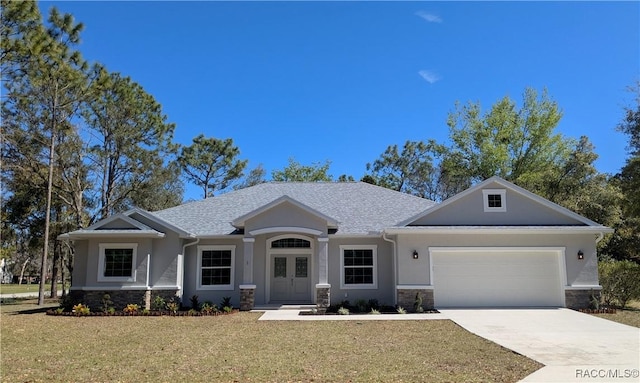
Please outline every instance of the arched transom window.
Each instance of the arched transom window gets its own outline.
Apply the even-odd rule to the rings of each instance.
[[[276,240],[271,242],[271,248],[310,248],[311,244],[310,241],[299,238],[284,238]]]

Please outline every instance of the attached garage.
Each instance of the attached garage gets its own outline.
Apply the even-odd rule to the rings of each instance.
[[[444,247],[442,248],[430,248],[431,281],[434,291],[434,307],[564,307],[564,248],[459,248]]]

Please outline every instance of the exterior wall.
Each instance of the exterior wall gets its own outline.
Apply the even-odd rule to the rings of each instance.
[[[562,214],[498,184],[490,184],[483,189],[506,189],[506,212],[484,212],[484,197],[481,189],[474,192],[416,221],[410,224],[419,226],[440,225],[446,226],[451,225],[583,225],[579,221]]]
[[[398,285],[431,285],[429,257],[429,247],[565,247],[566,285],[571,286],[598,286],[597,259],[595,239],[594,234],[564,234],[560,232],[558,235],[511,235],[489,234],[480,235],[470,234],[446,235],[399,235],[397,239],[398,245]],[[580,249],[584,252],[584,260],[578,260],[577,254]],[[412,254],[415,249],[419,254],[419,259],[413,259]]]
[[[377,299],[381,305],[393,305],[395,301],[395,290],[393,274],[393,247],[391,243],[386,241],[379,237],[372,237],[370,238],[330,238],[329,243],[328,255],[329,269],[329,283],[331,286],[331,304],[338,304],[344,300],[348,300],[353,303],[360,299],[368,300],[371,299]],[[341,245],[377,245],[377,289],[341,289],[340,248]]]
[[[118,289],[123,286],[132,287],[147,287],[147,255],[153,253],[153,240],[145,238],[140,239],[138,238],[121,239],[92,239],[88,241],[88,246],[86,254],[87,261],[86,268],[85,282],[84,286],[93,287],[102,286],[106,289]],[[135,282],[98,282],[99,245],[106,243],[138,243],[137,252],[136,263],[133,267],[136,273],[136,278]]]
[[[75,251],[75,255],[73,261],[72,282],[72,286],[87,286],[87,265],[89,256],[88,251],[88,240],[79,240],[74,242]],[[97,275],[97,269],[96,272]]]
[[[178,259],[177,255],[182,252],[182,241],[177,233],[171,231],[164,227],[158,225],[156,222],[149,220],[142,215],[136,214],[133,218],[154,229],[165,233],[165,237],[160,239],[153,239],[153,251],[151,260],[150,279],[150,285],[160,287],[176,287],[178,279]]]
[[[425,310],[430,310],[434,308],[434,299],[433,290],[429,289],[413,289],[409,288],[407,289],[398,289],[397,294],[397,306],[402,307],[409,311],[416,311],[416,306],[415,308],[417,295],[419,295],[422,300],[422,304],[420,306]]]
[[[154,287],[173,287],[177,286],[178,276],[178,255],[182,252],[181,241],[176,233],[167,232],[165,238],[153,240],[153,252],[151,256],[150,285]]]
[[[242,284],[243,270],[243,248],[242,235],[227,239],[212,239],[202,240],[196,245],[187,247],[186,253],[184,257],[184,281],[182,301],[183,305],[188,305],[190,300],[193,295],[197,295],[199,302],[209,301],[215,304],[219,304],[224,297],[231,297],[231,301],[234,307],[240,307],[240,290],[238,286]],[[198,246],[206,246],[209,245],[235,245],[234,282],[235,290],[199,290],[197,287],[198,273],[198,266],[197,262],[198,256]]]
[[[592,299],[599,301],[600,299],[600,290],[592,289],[587,290],[585,289],[580,290],[578,289],[566,289],[565,292],[565,307],[573,309],[582,309],[591,307]]]

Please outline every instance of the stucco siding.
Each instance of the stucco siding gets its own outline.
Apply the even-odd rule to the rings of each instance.
[[[492,226],[503,225],[530,226],[541,225],[585,225],[581,222],[509,189],[506,190],[506,212],[484,212],[484,198],[481,188],[451,204],[434,211],[415,221],[410,225],[421,226],[427,226],[480,225]],[[484,189],[506,189],[496,184],[490,184]]]
[[[176,233],[168,232],[163,239],[153,239],[153,252],[151,255],[150,279],[149,284],[153,287],[177,286],[178,255],[182,250],[180,244],[181,242]]]
[[[78,240],[74,242],[75,252],[72,276],[72,287],[79,287],[87,285],[87,267],[89,259],[88,246],[89,241],[85,240]]]
[[[367,300],[372,299],[377,299],[380,304],[384,304],[393,305],[395,298],[395,290],[393,274],[393,247],[391,243],[379,238],[331,238],[329,242],[328,257],[329,265],[329,283],[331,286],[331,304],[338,304],[344,300],[348,300],[352,304],[361,299]],[[340,246],[349,246],[352,245],[373,245],[377,246],[377,289],[341,289],[341,253]]]
[[[241,238],[232,238],[230,239],[208,240],[203,240],[196,245],[188,247],[184,259],[184,287],[182,299],[182,304],[188,307],[192,296],[197,295],[200,303],[207,301],[218,304],[222,301],[223,297],[230,297],[234,307],[239,307],[240,303],[240,295],[238,287],[242,283],[243,269],[242,265],[243,259],[243,244]],[[235,246],[234,279],[234,290],[212,290],[198,289],[197,283],[199,274],[198,263],[198,248],[202,246],[208,246],[211,245],[218,245],[225,246],[230,245]]]
[[[246,222],[245,227],[245,232],[249,232],[258,229],[277,227],[296,227],[314,229],[326,233],[327,227],[326,221],[288,202],[285,202],[280,205],[274,207],[265,212],[257,215]]]
[[[153,245],[151,239],[132,239],[123,238],[118,240],[106,239],[93,239],[88,241],[86,252],[87,264],[86,262],[85,286],[116,289],[122,287],[142,287],[147,286],[147,265],[148,259],[147,255],[153,253]],[[135,272],[135,282],[110,282],[98,281],[98,276],[100,252],[100,244],[110,244],[108,243],[119,244],[123,243],[132,244],[137,244],[136,259],[133,268]]]
[[[591,234],[566,234],[560,233],[556,235],[509,235],[491,234],[475,235],[471,234],[459,235],[398,235],[398,242],[399,276],[398,285],[429,285],[431,282],[429,256],[429,247],[534,247],[538,248],[551,247],[565,247],[565,255],[566,285],[571,286],[577,286],[584,285],[589,286],[598,284],[597,263],[597,256],[595,244],[595,236]],[[419,252],[419,259],[413,260],[411,255],[415,249]],[[582,251],[585,259],[579,260],[577,256],[578,251]]]

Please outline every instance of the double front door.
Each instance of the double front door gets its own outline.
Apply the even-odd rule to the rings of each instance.
[[[273,254],[271,262],[271,301],[282,302],[295,302],[300,303],[309,302],[311,298],[310,293],[310,256],[302,254]]]

